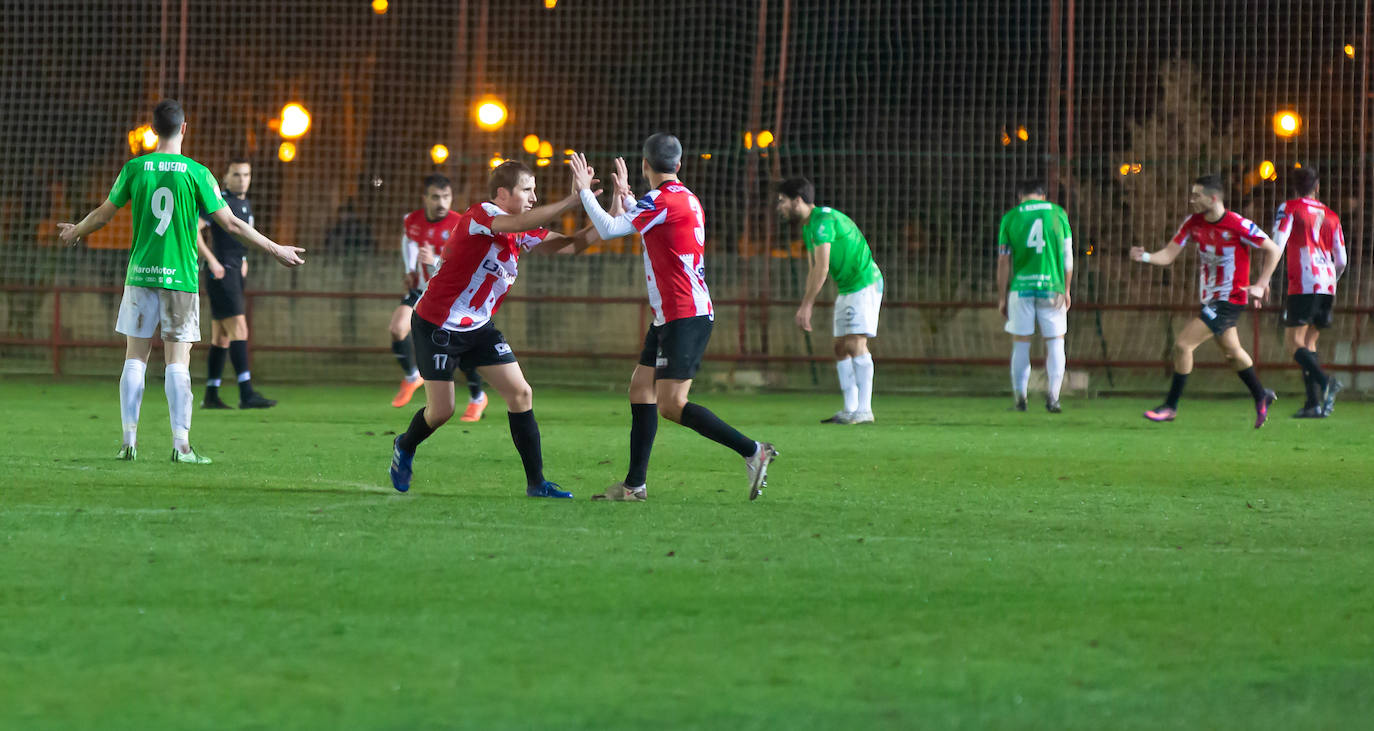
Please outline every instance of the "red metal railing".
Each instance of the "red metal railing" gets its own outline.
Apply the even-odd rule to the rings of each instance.
[[[124,348],[124,341],[116,338],[84,340],[64,338],[62,324],[62,299],[64,294],[121,294],[123,287],[9,285],[0,283],[0,292],[46,293],[53,295],[53,318],[48,338],[0,337],[0,344],[46,348],[51,350],[54,376],[62,374],[62,350],[72,348]],[[745,337],[742,330],[736,354],[710,355],[708,360],[744,363],[799,363],[832,361],[830,354],[802,355],[747,352]],[[547,297],[509,296],[508,301],[577,304],[626,304],[639,306],[640,331],[647,327],[648,305],[643,297],[552,296]],[[253,298],[269,297],[394,300],[396,293],[356,292],[285,291],[267,290],[246,292],[247,314],[251,317]],[[389,348],[381,346],[343,345],[275,345],[254,343],[253,350],[262,352],[339,353],[390,353]],[[1006,366],[1006,358],[883,356],[883,362],[903,365]],[[1192,312],[1197,306],[1185,304],[1099,304],[1074,302],[1077,311]],[[626,360],[637,358],[639,352],[559,351],[522,350],[521,354],[529,357]],[[918,302],[883,302],[883,308],[916,309],[985,309],[997,306],[990,302],[922,301]],[[1165,360],[1072,359],[1070,364],[1079,367],[1166,368],[1171,364]],[[766,311],[771,307],[800,304],[796,301],[751,299],[715,299],[715,305],[740,307],[739,321],[746,322],[751,307]],[[1257,367],[1284,369],[1296,368],[1295,363],[1261,361],[1261,324],[1258,317],[1251,317],[1251,352]],[[1360,328],[1354,330],[1350,364],[1324,363],[1326,369],[1352,372],[1374,372],[1374,364],[1360,364],[1358,360]],[[1372,315],[1374,307],[1336,307],[1339,314]],[[1197,362],[1197,368],[1224,368],[1225,362]],[[1277,312],[1280,307],[1268,305],[1260,311]]]

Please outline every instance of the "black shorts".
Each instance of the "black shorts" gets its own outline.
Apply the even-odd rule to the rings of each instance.
[[[1332,321],[1332,308],[1335,296],[1327,294],[1289,294],[1286,300],[1284,312],[1284,325],[1288,327],[1294,327],[1310,325],[1320,330],[1328,328]]]
[[[655,368],[655,380],[664,379],[688,380],[693,378],[699,367],[711,334],[713,323],[711,316],[698,316],[670,321],[662,325],[651,325],[646,335],[639,361],[640,365]]]
[[[423,291],[419,289],[410,289],[406,295],[402,298],[401,305],[413,308],[415,307],[423,293]]]
[[[207,272],[205,289],[208,296],[213,320],[221,320],[245,314],[244,280],[242,274],[241,263],[224,266],[225,273],[223,278],[216,279]]]
[[[1215,336],[1219,336],[1228,329],[1235,327],[1239,317],[1245,308],[1241,305],[1224,300],[1218,300],[1202,305],[1199,316]]]
[[[478,367],[517,363],[516,358],[501,332],[490,322],[474,330],[465,332],[452,331],[434,325],[412,313],[412,335],[417,367],[422,377],[427,380],[452,382],[455,369],[470,371]]]

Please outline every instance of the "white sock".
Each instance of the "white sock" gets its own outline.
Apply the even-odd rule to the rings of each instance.
[[[183,452],[189,451],[189,430],[191,425],[192,407],[192,394],[190,376],[187,365],[174,363],[166,365],[165,374],[165,391],[169,407],[170,422],[174,448]]]
[[[213,379],[207,379],[204,384],[208,387],[220,387],[222,383],[222,379],[218,378]]]
[[[858,411],[864,413],[872,412],[872,394],[874,366],[871,354],[865,353],[853,358],[853,365],[858,393]]]
[[[246,370],[237,375],[237,382],[242,383],[251,379],[250,371]]]
[[[127,359],[124,363],[120,381],[120,404],[124,446],[136,446],[137,433],[141,402],[145,388],[146,362],[136,359]]]
[[[418,369],[415,369],[404,377],[404,380],[409,383],[413,383],[421,379]]]
[[[844,404],[843,410],[848,413],[855,411],[858,407],[859,398],[853,358],[847,357],[837,362],[837,371]]]
[[[1030,374],[1030,342],[1014,341],[1011,362],[1011,377],[1014,394],[1018,397],[1025,397],[1027,391]]]
[[[1050,401],[1058,401],[1066,365],[1065,342],[1063,337],[1047,340],[1047,351],[1046,366],[1049,396]]]

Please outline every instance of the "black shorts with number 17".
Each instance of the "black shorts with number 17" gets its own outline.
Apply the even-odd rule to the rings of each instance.
[[[661,325],[652,325],[646,334],[638,364],[655,369],[655,379],[689,380],[693,378],[699,367],[710,337],[713,325],[712,316],[697,316],[674,320]]]
[[[416,314],[412,314],[412,333],[417,369],[425,380],[453,382],[454,369],[469,371],[479,367],[515,363],[517,360],[502,334],[490,321],[475,330],[462,332],[445,329],[434,325]]]

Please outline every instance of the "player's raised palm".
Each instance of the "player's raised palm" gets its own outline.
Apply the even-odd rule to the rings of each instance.
[[[615,161],[616,169],[612,176],[615,191],[615,195],[618,199],[622,199],[634,196],[629,181],[628,170],[624,158],[617,157]]]
[[[582,153],[575,153],[569,158],[573,181],[573,193],[579,193],[583,190],[590,190],[594,180],[594,169],[590,166]]]

